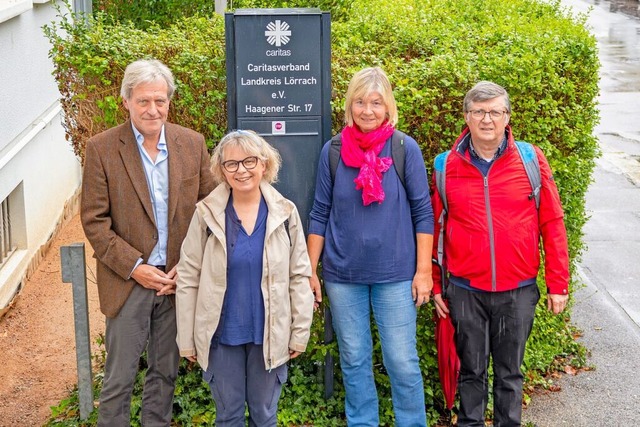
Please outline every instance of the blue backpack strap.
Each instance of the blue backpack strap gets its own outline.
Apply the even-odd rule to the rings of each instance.
[[[450,153],[450,150],[437,155],[434,161],[434,170],[437,190],[443,203],[444,209],[446,212],[448,209],[448,205],[446,195],[446,165],[447,159]]]
[[[522,141],[516,141],[516,146],[523,163],[528,178],[533,192],[529,196],[529,200],[536,198],[535,199],[536,209],[539,209],[540,203],[541,177],[539,161],[535,149],[532,144]]]
[[[437,191],[443,204],[443,209],[438,218],[437,219],[440,229],[437,238],[437,261],[444,269],[444,237],[445,219],[448,209],[448,205],[446,193],[446,165],[450,150],[437,155],[434,161],[434,169],[436,188]]]

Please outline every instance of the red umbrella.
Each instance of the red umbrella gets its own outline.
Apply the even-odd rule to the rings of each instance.
[[[444,318],[439,317],[435,312],[436,321],[435,336],[440,380],[447,408],[451,410],[454,404],[460,368],[460,361],[457,354],[455,343],[455,330],[450,315]],[[445,270],[442,265],[437,259],[433,258],[432,263],[439,270],[442,290],[443,300],[448,309],[448,302],[445,298],[446,284],[446,275]]]
[[[455,330],[450,317],[442,318],[436,315],[436,323],[435,336],[440,380],[447,407],[450,411],[454,404],[458,378],[460,369],[460,361],[457,354],[455,345],[454,334]]]

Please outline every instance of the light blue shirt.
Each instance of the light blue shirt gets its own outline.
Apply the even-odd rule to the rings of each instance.
[[[163,126],[157,146],[159,152],[154,162],[143,147],[144,137],[135,127],[132,122],[133,130],[141,156],[150,195],[158,234],[158,241],[151,253],[146,263],[152,265],[166,265],[166,259],[168,236],[168,210],[169,186],[168,153],[164,126]]]

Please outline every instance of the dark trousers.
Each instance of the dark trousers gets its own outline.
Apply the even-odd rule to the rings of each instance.
[[[537,285],[532,285],[505,292],[473,292],[450,284],[447,295],[449,299],[451,317],[456,331],[455,338],[457,351],[461,362],[461,367],[459,379],[460,411],[458,418],[458,427],[484,426],[484,418],[488,397],[488,367],[490,354],[493,360],[494,427],[509,427],[521,425],[523,375],[521,369],[527,340],[532,329],[536,305],[540,297]]]
[[[179,353],[176,342],[177,329],[174,307],[168,296],[157,296],[155,291],[136,285],[117,317],[106,319],[106,329],[105,344],[107,354],[103,387],[100,397],[98,427],[129,427],[131,397],[139,365],[140,357],[146,347],[148,367],[143,390],[141,424],[146,427],[170,426],[172,416],[172,406],[175,383],[178,371]]]
[[[248,422],[249,427],[277,427],[277,407],[283,384],[286,382],[288,369],[286,363],[270,370],[265,370],[265,365],[262,345],[249,344],[230,346],[216,343],[218,338],[214,337],[209,356],[209,366],[203,376],[209,385],[216,405],[216,416],[215,425],[219,427],[245,427],[245,401],[248,408],[249,417]]]

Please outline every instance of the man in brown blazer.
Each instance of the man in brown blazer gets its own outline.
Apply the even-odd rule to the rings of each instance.
[[[84,230],[97,258],[97,279],[101,311],[106,315],[105,343],[107,354],[103,387],[100,397],[98,426],[130,426],[130,402],[140,357],[146,347],[148,367],[143,393],[142,424],[146,426],[168,426],[172,418],[172,403],[179,358],[176,342],[176,325],[174,303],[177,264],[181,245],[198,201],[210,193],[214,186],[209,167],[209,157],[203,136],[195,131],[166,122],[170,101],[175,89],[172,72],[157,60],[139,60],[126,67],[121,90],[124,105],[131,118],[125,123],[94,136],[86,144],[81,207],[81,217]]]

